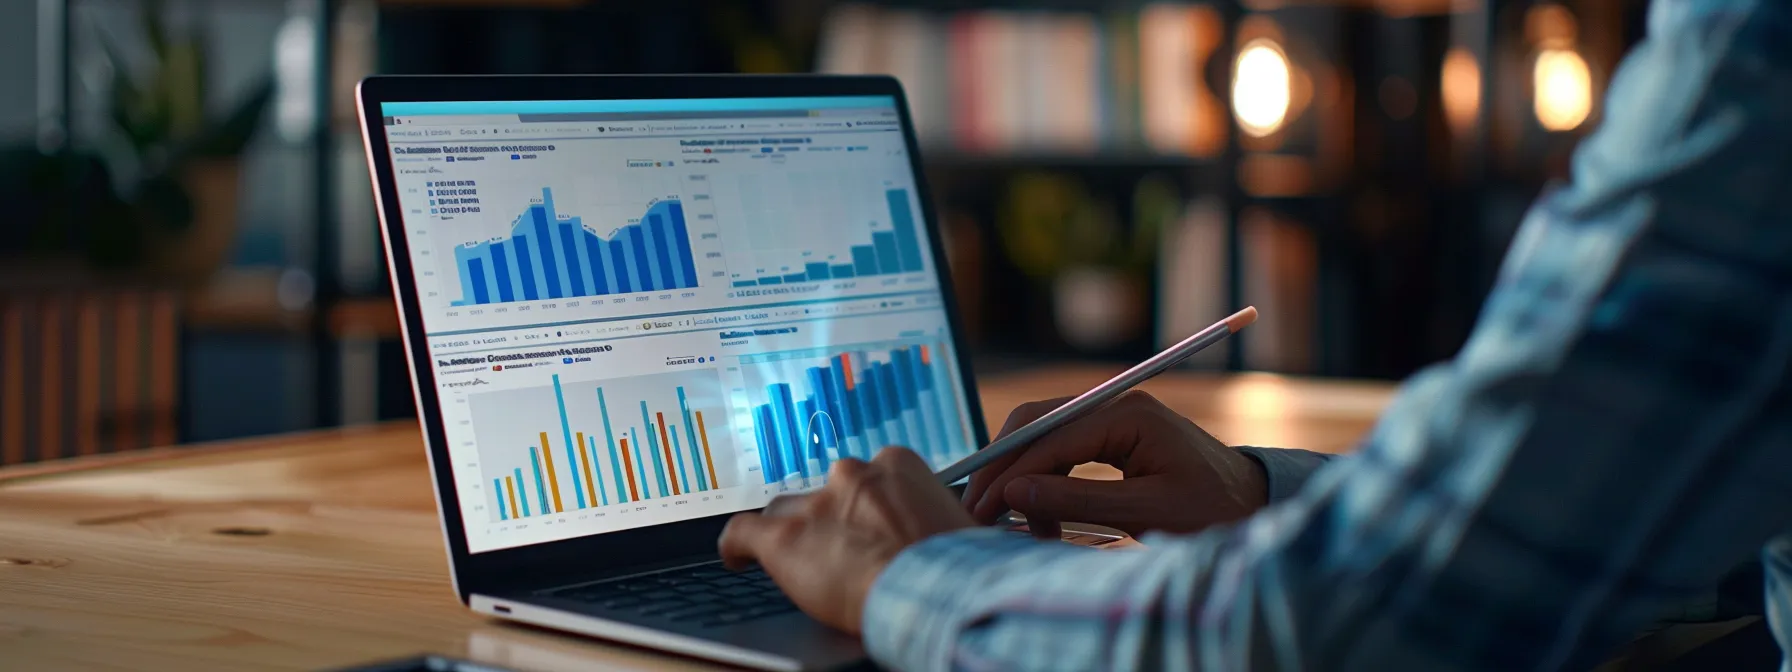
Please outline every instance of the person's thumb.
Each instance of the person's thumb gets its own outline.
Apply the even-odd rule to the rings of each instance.
[[[1006,487],[1003,494],[1009,508],[1026,516],[1032,527],[1056,528],[1058,522],[1077,522],[1108,526],[1132,533],[1149,517],[1150,507],[1164,505],[1140,479],[1122,480],[1096,480],[1054,475],[1030,475],[1012,480]]]

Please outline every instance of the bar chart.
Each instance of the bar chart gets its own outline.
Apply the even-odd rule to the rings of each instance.
[[[970,452],[972,448],[946,346],[941,342],[904,342],[785,351],[742,357],[740,361],[751,422],[751,437],[757,447],[763,483],[770,484],[825,474],[831,462],[845,456],[868,460],[885,445],[909,446],[936,468]]]
[[[488,503],[493,523],[705,492],[727,487],[735,472],[722,388],[715,370],[704,370],[595,381],[568,381],[555,374],[550,386],[497,391],[469,397],[481,469],[491,488]]]
[[[925,245],[908,188],[882,188],[875,198],[876,213],[866,213],[867,201],[834,208],[804,200],[818,197],[799,187],[787,190],[799,192],[782,199],[759,193],[760,182],[749,182],[717,194],[728,199],[720,205],[731,248],[750,249],[751,264],[730,259],[731,287],[739,288],[891,275],[925,270]],[[767,199],[794,201],[776,206],[761,205]],[[843,198],[860,193],[848,190]]]
[[[452,303],[458,306],[693,288],[700,284],[683,206],[677,199],[658,199],[649,204],[640,218],[617,228],[605,239],[579,217],[556,211],[552,188],[541,188],[541,198],[533,198],[511,225],[508,235],[454,248],[462,298]]]

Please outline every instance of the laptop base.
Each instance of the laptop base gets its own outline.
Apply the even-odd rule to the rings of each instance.
[[[656,619],[615,612],[533,596],[504,597],[473,594],[469,606],[477,612],[506,620],[755,669],[788,671],[840,669],[864,662],[865,654],[857,639],[823,626],[800,612],[725,626],[706,628],[695,625],[667,624]]]

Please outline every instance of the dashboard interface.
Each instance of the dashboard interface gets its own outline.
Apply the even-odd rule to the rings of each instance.
[[[972,426],[932,254],[894,99],[883,96],[856,97],[383,103],[382,113],[436,387],[446,429],[447,449],[470,551],[476,553],[758,508],[780,493],[820,487],[833,460],[869,457],[886,444],[911,446],[938,469],[973,450]]]

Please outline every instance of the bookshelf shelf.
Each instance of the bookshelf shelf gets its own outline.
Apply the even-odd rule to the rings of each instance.
[[[1215,159],[1137,151],[1123,151],[1088,153],[1074,153],[1043,151],[993,152],[968,152],[944,148],[922,150],[923,162],[930,167],[979,169],[1012,167],[1125,169],[1130,168],[1157,169],[1188,169],[1217,170],[1221,163]]]

